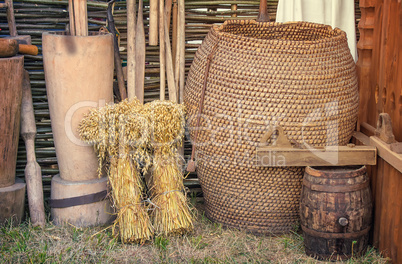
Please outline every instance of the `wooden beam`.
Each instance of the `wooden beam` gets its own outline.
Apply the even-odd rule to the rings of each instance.
[[[370,145],[375,146],[378,150],[378,155],[397,170],[402,173],[402,154],[399,154],[391,150],[391,144],[388,144],[384,142],[379,138],[375,136],[371,136],[370,139]]]
[[[371,146],[356,146],[352,144],[349,146],[331,146],[323,148],[302,149],[290,147],[268,147],[266,146],[257,148],[256,161],[256,166],[271,167],[305,166],[338,166],[361,165],[376,165],[376,148]]]

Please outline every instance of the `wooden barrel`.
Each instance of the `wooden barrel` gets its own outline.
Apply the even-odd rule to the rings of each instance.
[[[43,58],[47,92],[51,121],[57,159],[61,178],[68,181],[84,181],[98,179],[97,171],[98,161],[92,146],[85,144],[79,139],[78,130],[79,123],[90,108],[104,105],[113,101],[113,73],[114,63],[113,38],[111,34],[98,34],[92,33],[87,37],[65,35],[65,32],[46,32],[42,34],[43,48]]]
[[[22,98],[22,79],[24,60],[24,56],[16,56],[9,58],[0,58],[0,139],[0,188],[10,186],[15,183],[15,177],[17,153],[19,137],[21,102]]]
[[[372,219],[372,198],[365,166],[347,166],[343,167],[307,167],[304,175],[300,206],[300,214],[301,226],[303,231],[306,254],[324,260],[341,260],[360,255],[365,251],[368,245],[368,240]]]

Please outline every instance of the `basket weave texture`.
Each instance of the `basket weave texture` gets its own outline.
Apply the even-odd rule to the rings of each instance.
[[[207,217],[228,226],[264,233],[286,233],[295,227],[299,218],[298,210],[304,167],[256,167],[255,162],[256,148],[262,136],[272,126],[278,125],[282,127],[290,141],[310,146],[345,145],[351,138],[357,118],[358,102],[358,91],[355,65],[349,50],[345,33],[339,29],[333,29],[329,26],[305,22],[289,23],[262,23],[251,20],[230,20],[219,26],[213,26],[196,54],[187,79],[184,98],[185,105],[188,111],[188,123],[192,140],[195,135],[199,104],[203,105],[196,145],[197,171],[205,198]],[[205,97],[204,102],[200,100],[206,76]],[[208,73],[206,72],[208,55],[210,60]],[[275,157],[278,163],[282,157]]]

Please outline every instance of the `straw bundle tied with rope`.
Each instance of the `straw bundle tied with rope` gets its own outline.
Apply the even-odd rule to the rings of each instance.
[[[187,232],[193,228],[193,216],[187,202],[187,199],[184,191],[183,176],[181,168],[182,159],[177,149],[182,143],[182,138],[184,134],[185,122],[184,105],[175,103],[170,101],[159,101],[157,100],[144,105],[144,110],[148,117],[152,130],[151,137],[153,153],[153,162],[152,175],[149,182],[150,186],[151,198],[156,207],[152,212],[153,221],[156,233],[159,235],[180,234]]]
[[[149,124],[147,120],[140,112],[142,106],[138,100],[129,101],[125,100],[117,104],[111,104],[99,109],[92,109],[82,121],[79,128],[81,137],[84,141],[94,144],[95,149],[98,154],[100,175],[106,166],[114,206],[117,212],[117,218],[114,225],[114,231],[117,226],[123,243],[135,242],[142,243],[151,238],[153,234],[153,230],[151,222],[147,212],[147,206],[142,202],[144,188],[140,173],[141,165],[143,170],[147,170],[150,164],[151,164],[147,149],[147,145],[149,141]]]
[[[118,227],[122,243],[143,243],[153,236],[154,229],[147,211],[152,211],[154,225],[157,233],[165,235],[182,233],[192,228],[192,218],[183,189],[184,189],[182,173],[179,166],[179,157],[176,146],[181,143],[181,137],[184,132],[184,106],[170,102],[154,102],[144,105],[140,104],[138,100],[129,101],[125,100],[117,104],[113,104],[97,109],[92,109],[80,123],[80,135],[83,140],[93,145],[98,155],[100,176],[106,168],[111,189],[111,196],[118,215],[113,228]],[[141,172],[146,173],[152,164],[153,168],[150,188],[153,195],[152,202],[155,208],[150,209],[144,201],[144,183],[141,177]],[[152,161],[151,151],[155,155]]]

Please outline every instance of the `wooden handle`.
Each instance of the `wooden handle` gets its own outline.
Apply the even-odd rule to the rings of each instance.
[[[33,45],[20,44],[19,43],[18,48],[19,53],[23,54],[34,55],[38,55],[38,50],[37,46]]]
[[[165,75],[165,40],[164,42],[165,36],[164,25],[165,21],[164,16],[164,0],[159,0],[159,36],[160,42],[159,40],[160,50],[160,55],[159,53],[160,61],[160,100],[165,100],[165,84],[166,80]]]
[[[176,84],[174,74],[172,55],[171,47],[170,43],[169,32],[167,17],[168,13],[167,7],[166,5],[164,18],[165,20],[164,26],[165,34],[165,50],[166,58],[165,56],[166,62],[166,73],[167,77],[168,85],[169,100],[177,103],[178,101]]]
[[[119,48],[114,21],[112,12],[113,6],[113,2],[115,1],[112,1],[108,2],[107,16],[108,24],[108,29],[110,33],[112,33],[114,41],[114,60],[117,79],[120,97],[121,101],[127,98],[127,92],[125,87],[123,71],[121,63]]]
[[[9,33],[11,37],[15,37],[17,36],[17,32],[15,19],[13,5],[13,1],[11,0],[6,0],[4,1],[7,7],[6,11],[7,15],[8,26],[9,28]]]
[[[41,169],[39,165],[36,161],[35,148],[36,127],[33,107],[30,83],[29,75],[26,70],[24,73],[22,97],[21,112],[21,135],[25,142],[27,158],[27,164],[25,170],[25,179],[27,186],[28,199],[31,221],[34,226],[44,226],[46,221],[45,218],[42,179]]]
[[[267,8],[267,0],[260,0],[259,14],[257,20],[259,22],[269,22],[270,20]]]
[[[143,0],[139,0],[138,16],[137,21],[136,29],[135,44],[135,64],[136,62],[135,69],[135,94],[138,100],[142,103],[144,103],[144,92],[145,70],[145,55],[146,51],[145,42],[145,37],[143,21]]]
[[[87,1],[85,0],[72,0],[73,2],[74,21],[75,23],[75,32],[76,36],[87,36],[88,34],[88,26],[87,5]]]
[[[135,74],[136,68],[135,50],[136,32],[136,0],[127,0],[127,94],[129,100],[135,98],[136,94],[135,88],[136,78],[136,72]]]
[[[0,57],[10,57],[16,55],[18,52],[23,54],[36,55],[38,54],[38,50],[37,46],[34,45],[18,44],[18,41],[15,39],[0,39]]]
[[[150,0],[149,5],[150,3],[149,24],[149,45],[154,46],[158,45],[158,4],[159,6],[158,0]]]

